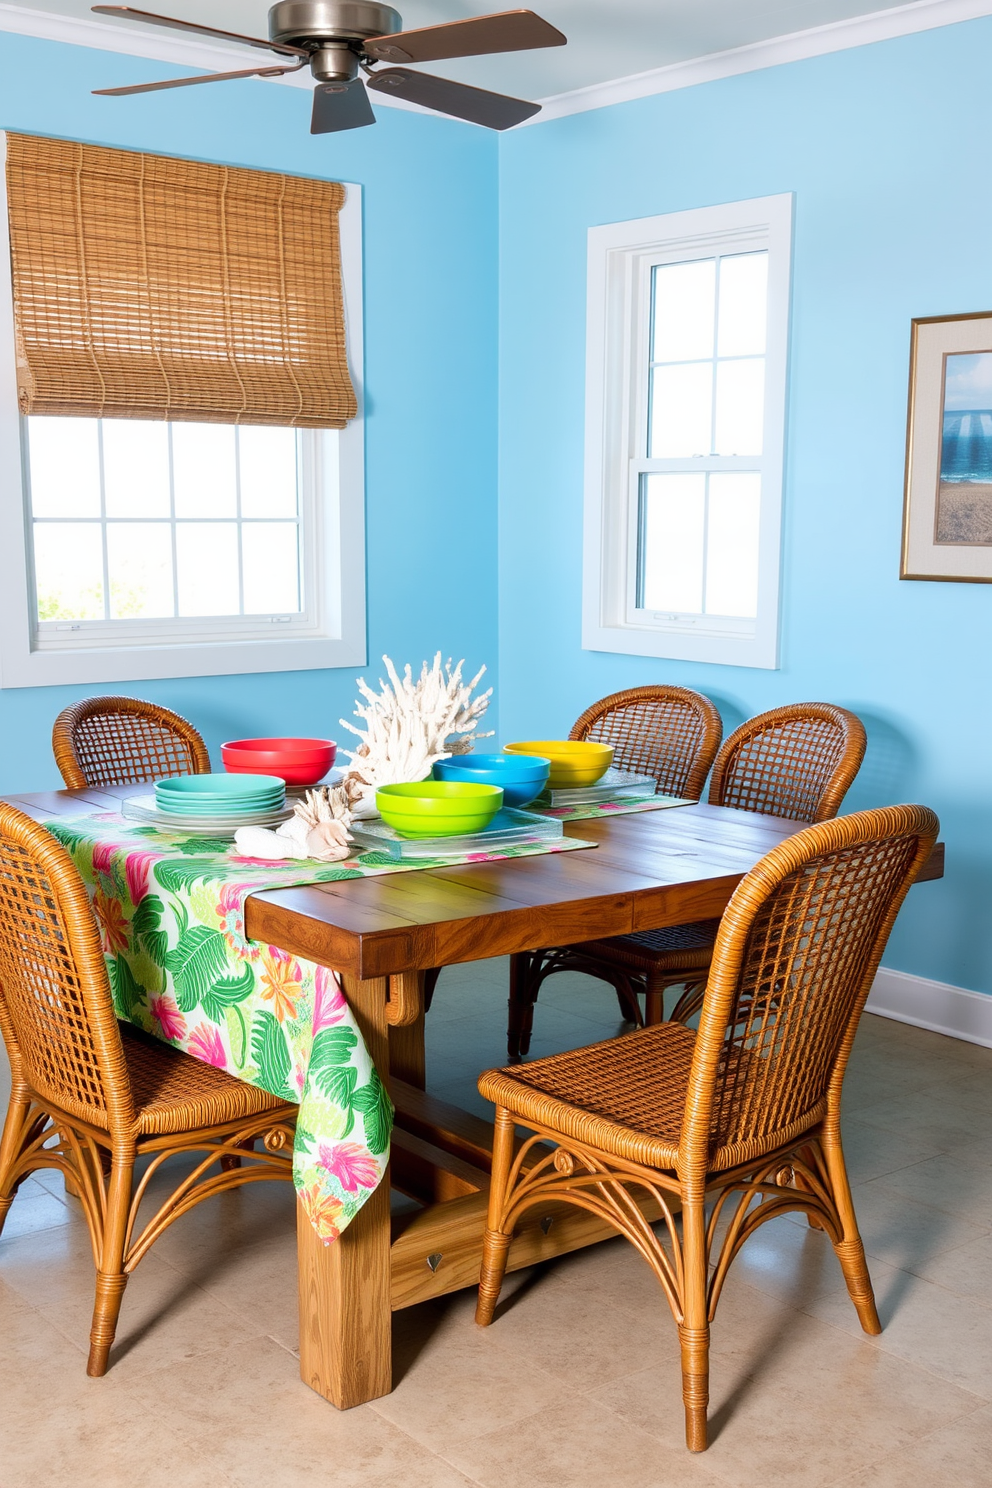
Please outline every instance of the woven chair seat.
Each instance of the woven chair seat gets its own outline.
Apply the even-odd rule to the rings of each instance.
[[[285,1106],[285,1102],[263,1090],[238,1080],[224,1071],[173,1048],[123,1023],[121,1033],[137,1117],[137,1133],[148,1136],[186,1132],[248,1117]]]
[[[496,1105],[509,1108],[529,1122],[546,1125],[619,1157],[668,1170],[675,1168],[696,1034],[681,1024],[667,1023],[584,1048],[483,1074],[479,1080],[479,1091]]]
[[[671,926],[661,929],[635,933],[575,947],[579,953],[587,953],[597,959],[644,972],[707,970],[719,924],[718,918],[709,921]]]

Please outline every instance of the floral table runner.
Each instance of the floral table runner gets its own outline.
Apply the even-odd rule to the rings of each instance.
[[[326,1244],[337,1238],[381,1180],[386,1170],[393,1110],[335,974],[323,967],[244,937],[245,898],[261,890],[451,865],[452,859],[397,862],[373,851],[335,864],[263,861],[233,855],[225,840],[195,837],[132,823],[115,812],[49,820],[46,828],[68,849],[92,898],[118,1015],[180,1049],[300,1107],[294,1149],[294,1184],[315,1229]],[[595,846],[568,837],[487,854],[463,854],[459,861],[478,861]]]

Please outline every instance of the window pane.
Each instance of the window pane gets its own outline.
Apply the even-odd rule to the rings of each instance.
[[[119,419],[102,421],[103,452],[106,513],[112,517],[166,517],[170,516],[168,425],[164,422]]]
[[[761,454],[763,445],[764,380],[764,358],[717,363],[716,406],[714,454],[750,456]]]
[[[761,252],[723,258],[720,263],[719,288],[719,312],[717,354],[721,356],[763,355],[766,344],[768,253]]]
[[[649,458],[685,457],[710,453],[712,417],[712,363],[692,363],[654,368],[652,374],[649,447]]]
[[[57,523],[34,523],[34,555],[39,621],[66,621],[104,619],[102,544],[99,524]]]
[[[295,430],[288,428],[268,428],[257,426],[241,426],[238,431],[241,493],[241,514],[246,517],[295,517],[297,513],[297,443]]]
[[[702,611],[705,504],[705,475],[701,473],[648,474],[641,479],[640,512],[639,577],[640,607],[652,610],[698,613]]]
[[[652,360],[672,362],[712,357],[715,302],[715,258],[655,267],[653,271],[653,343]]]
[[[756,472],[741,473],[712,473],[709,478],[706,584],[706,613],[739,617],[753,617],[757,615],[759,505],[761,476]]]
[[[183,616],[234,615],[240,613],[237,523],[178,523],[176,531],[179,614]]]
[[[167,523],[110,523],[107,530],[110,618],[151,618],[172,617],[174,613],[171,526]]]
[[[266,523],[257,525],[247,524],[242,530],[242,546],[244,570],[244,611],[251,614],[299,612],[300,607],[298,546],[298,530],[295,523]]]
[[[177,423],[172,425],[175,502],[176,515],[183,517],[232,517],[236,516],[235,435],[234,426],[207,424]]]
[[[28,430],[31,501],[32,512],[37,517],[100,517],[98,421],[94,419],[43,417],[27,419]]]

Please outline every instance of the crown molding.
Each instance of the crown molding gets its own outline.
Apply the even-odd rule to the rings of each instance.
[[[148,27],[128,26],[95,19],[76,17],[10,4],[0,4],[0,32],[9,32],[103,51],[127,54],[189,67],[220,71],[249,66],[253,59],[246,49],[190,38],[184,38]],[[295,75],[273,80],[294,86],[312,87],[312,80],[308,72],[305,78]]]
[[[541,99],[542,111],[516,128],[525,128],[574,114],[877,42],[978,18],[992,14],[992,0],[915,0],[907,4],[741,46]]]
[[[992,0],[913,0],[911,3],[730,49],[541,99],[542,112],[515,128],[522,129],[574,114],[801,60],[991,15]],[[98,50],[143,57],[183,66],[221,72],[245,65],[245,50],[146,29],[0,3],[0,30]],[[295,74],[265,81],[301,88],[313,87],[309,74]],[[428,112],[402,100],[376,94],[376,104],[419,113]]]

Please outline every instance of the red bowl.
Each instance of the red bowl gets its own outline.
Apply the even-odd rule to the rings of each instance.
[[[221,745],[222,761],[227,772],[278,776],[291,786],[310,786],[321,780],[333,764],[336,754],[336,743],[330,740],[303,738],[260,738],[230,741]]]

